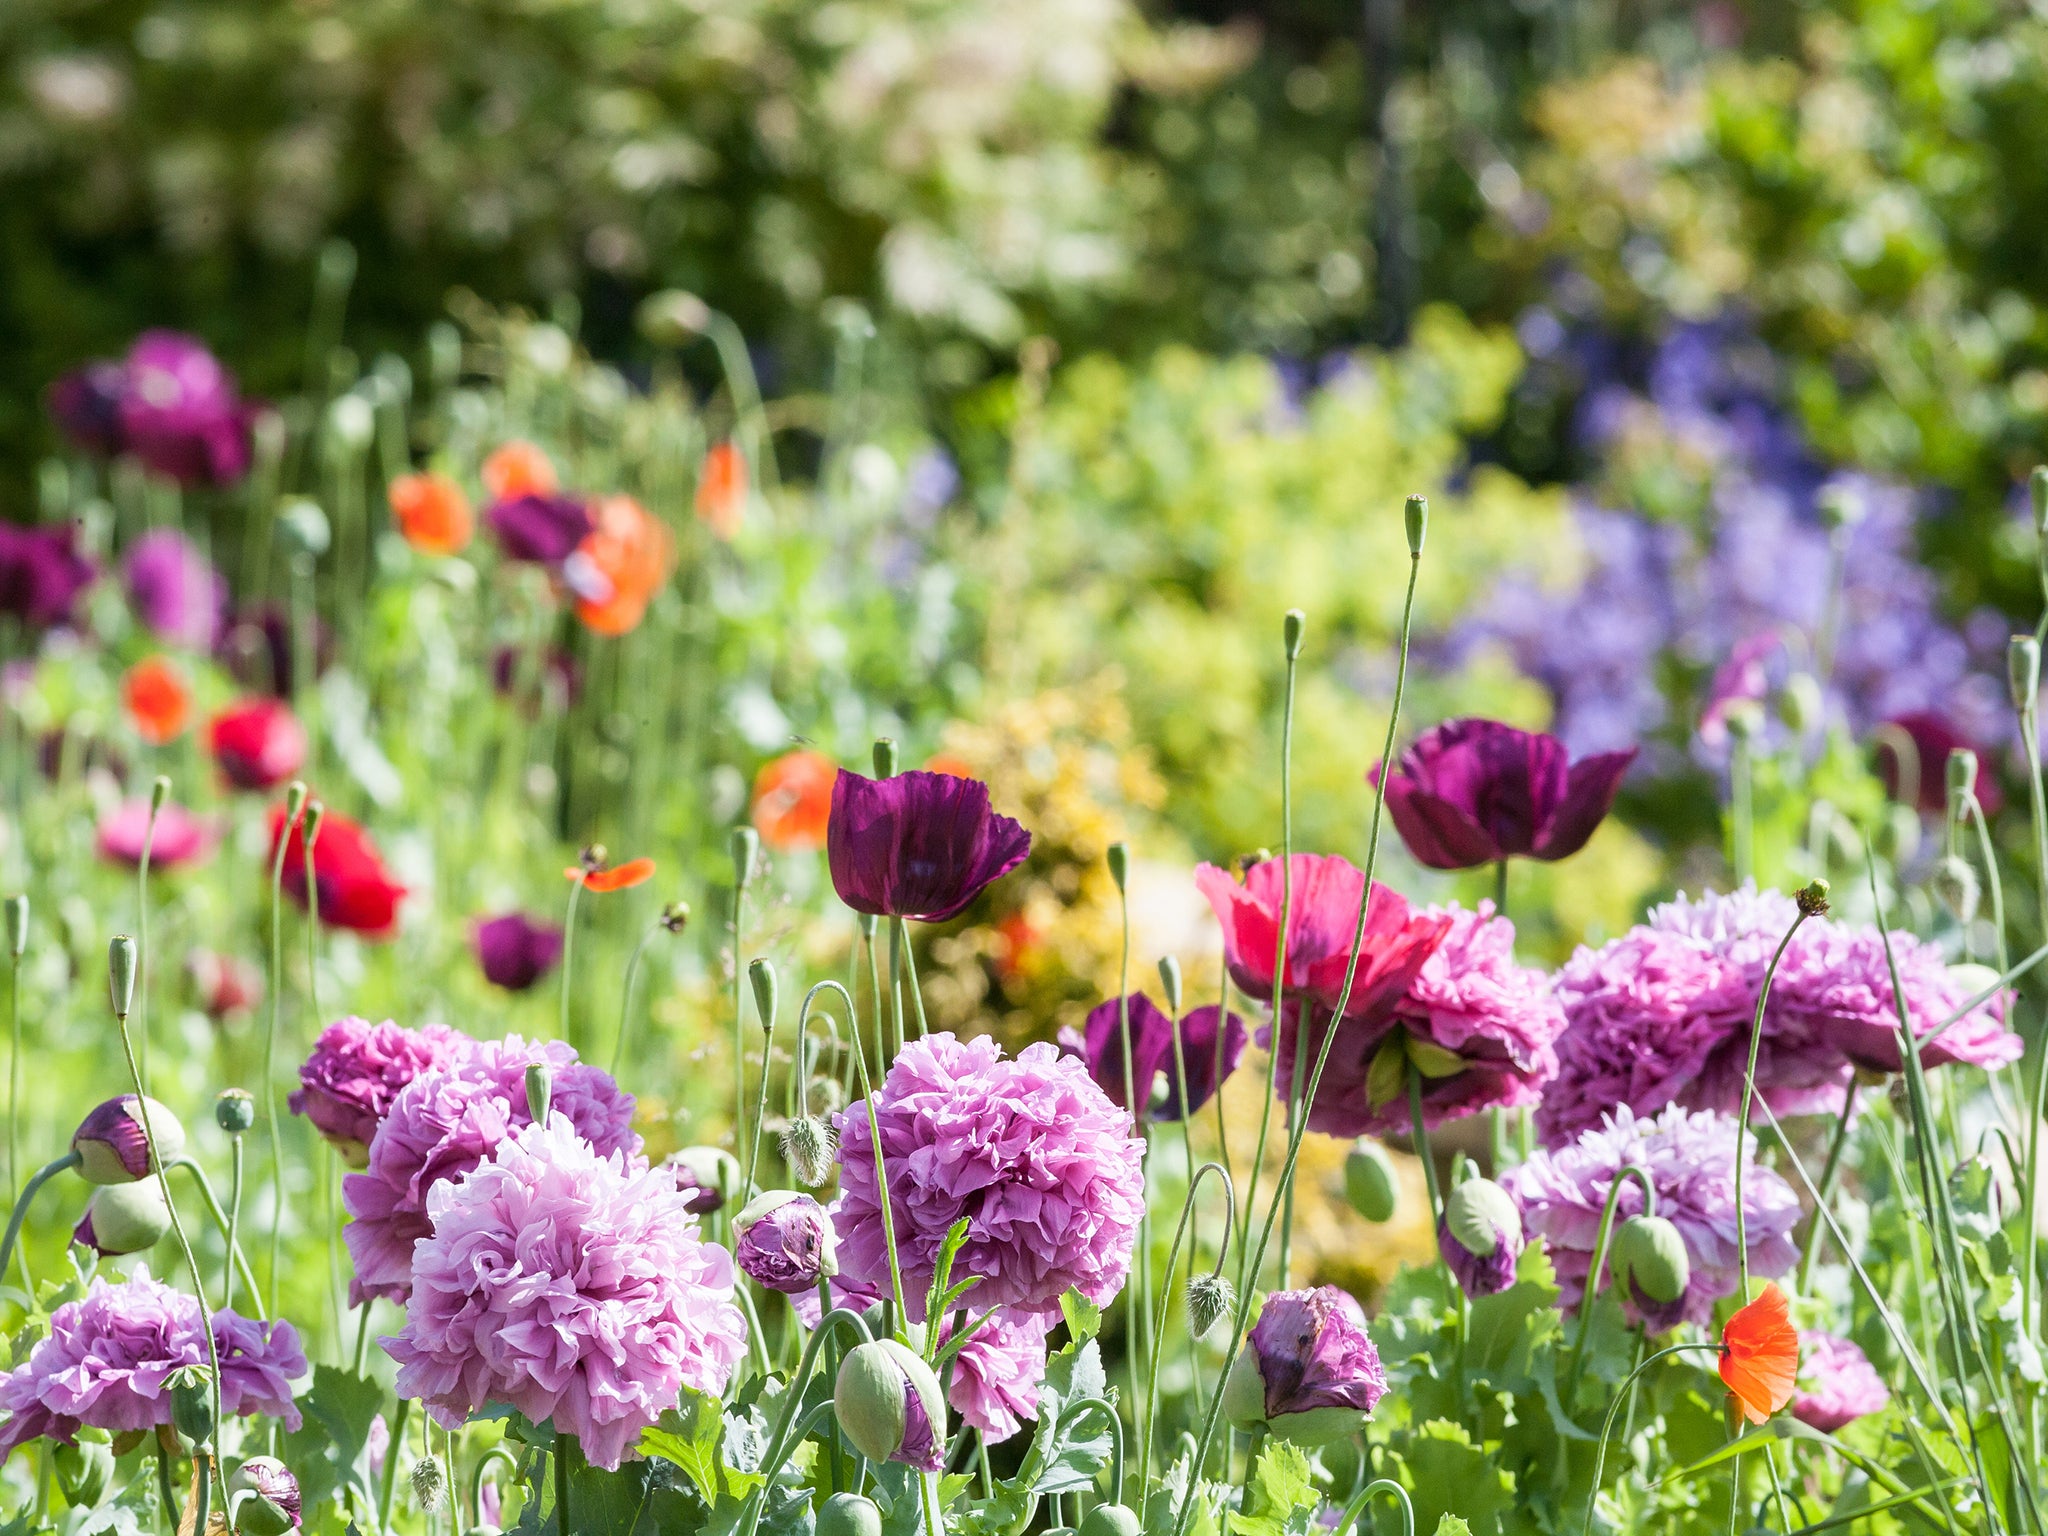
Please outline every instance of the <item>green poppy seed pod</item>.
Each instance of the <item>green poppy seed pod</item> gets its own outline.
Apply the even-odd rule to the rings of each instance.
[[[1949,854],[1938,861],[1929,878],[1930,889],[1943,908],[1959,923],[1966,926],[1976,920],[1981,898],[1981,886],[1974,866],[1960,857]]]
[[[1611,1256],[1612,1270],[1616,1283],[1629,1283],[1655,1303],[1675,1304],[1684,1294],[1690,1282],[1689,1258],[1681,1235],[1672,1223],[1661,1217],[1634,1216],[1626,1220],[1615,1230]]]
[[[309,793],[306,784],[302,781],[295,780],[287,785],[285,796],[286,822],[287,826],[296,821],[302,811]]]
[[[1367,1221],[1383,1224],[1392,1218],[1398,1205],[1398,1179],[1390,1156],[1380,1143],[1369,1138],[1360,1138],[1347,1153],[1344,1169],[1346,1195],[1353,1209]]]
[[[72,1234],[72,1241],[107,1257],[138,1253],[154,1247],[170,1229],[171,1215],[160,1181],[153,1176],[129,1182],[100,1186],[94,1192]]]
[[[24,894],[7,897],[4,906],[6,934],[10,955],[17,961],[24,955],[27,946],[30,911],[28,898]]]
[[[886,1461],[902,1449],[909,1421],[907,1392],[916,1392],[935,1436],[940,1434],[945,1421],[945,1400],[937,1379],[919,1355],[894,1339],[884,1338],[857,1346],[848,1353],[836,1376],[834,1398],[836,1416],[843,1433],[856,1449],[873,1461]]]
[[[1158,964],[1159,977],[1172,1014],[1178,1016],[1182,1010],[1184,999],[1182,972],[1177,957],[1169,954],[1161,958]]]
[[[1287,659],[1291,661],[1297,658],[1301,649],[1305,625],[1305,613],[1298,609],[1289,609],[1283,618],[1283,642]]]
[[[529,1115],[535,1123],[545,1125],[549,1118],[552,1100],[552,1075],[550,1065],[544,1061],[534,1061],[527,1064],[524,1076]]]
[[[750,983],[756,1004],[758,1016],[764,1033],[772,1034],[775,1026],[777,1009],[777,979],[773,966],[766,958],[758,957],[750,962],[748,970]]]
[[[2012,635],[2008,645],[2008,677],[2012,701],[2015,708],[2022,711],[2032,710],[2038,694],[2040,673],[2040,647],[2031,634]]]
[[[1426,496],[1414,495],[1407,498],[1404,510],[1404,518],[1408,545],[1412,556],[1419,557],[1423,551],[1428,523],[1428,504]]]
[[[743,891],[752,879],[757,859],[760,841],[758,832],[750,825],[743,825],[734,828],[729,838],[729,850],[736,886]]]
[[[839,1492],[827,1498],[816,1516],[815,1529],[816,1536],[881,1536],[883,1525],[881,1512],[873,1500],[859,1493]]]
[[[895,776],[898,770],[899,756],[898,744],[891,738],[877,738],[873,745],[872,758],[876,778],[886,778]]]
[[[195,1446],[205,1445],[210,1441],[215,1424],[210,1387],[211,1370],[203,1364],[179,1367],[167,1380],[172,1404],[172,1422],[177,1431]]]
[[[1139,1536],[1144,1525],[1137,1513],[1124,1504],[1104,1503],[1096,1506],[1083,1517],[1075,1536]]]
[[[1522,1228],[1520,1209],[1506,1190],[1492,1180],[1475,1177],[1456,1187],[1445,1201],[1443,1220],[1450,1233],[1465,1250],[1476,1257],[1489,1257],[1501,1243],[1503,1233],[1518,1234]]]
[[[110,998],[117,1019],[126,1020],[132,1008],[137,962],[137,947],[134,939],[126,935],[117,935],[111,942],[109,948],[109,974]]]
[[[171,781],[168,776],[158,775],[153,779],[149,804],[152,816],[161,811],[169,796],[171,788]]]
[[[224,1132],[232,1136],[240,1136],[253,1128],[256,1116],[255,1103],[252,1095],[246,1089],[228,1088],[217,1095],[214,1107],[214,1116],[217,1126]]]
[[[1799,911],[1809,918],[1825,916],[1830,909],[1830,884],[1826,879],[1816,877],[1796,893],[1795,901]]]
[[[68,1503],[76,1508],[89,1509],[98,1505],[107,1492],[116,1465],[107,1430],[82,1426],[76,1432],[76,1444],[52,1442],[50,1448],[54,1476]]]
[[[1107,860],[1109,871],[1120,893],[1126,891],[1129,872],[1129,849],[1126,843],[1119,841],[1111,844],[1107,850]]]
[[[1198,1273],[1189,1280],[1187,1291],[1188,1322],[1192,1336],[1199,1339],[1209,1335],[1225,1315],[1235,1308],[1236,1296],[1231,1282],[1220,1273]]]

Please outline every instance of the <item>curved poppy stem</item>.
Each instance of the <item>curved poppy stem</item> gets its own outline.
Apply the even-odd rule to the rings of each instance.
[[[661,918],[656,918],[642,933],[631,952],[624,976],[619,1024],[609,1070],[610,1074],[616,1079],[623,1057],[624,1047],[628,1036],[634,985],[644,950],[655,934],[665,926]],[[565,930],[565,952],[567,945],[567,936]]]
[[[159,775],[153,782],[148,816],[137,871],[137,993],[135,1026],[139,1067],[140,1094],[148,1095],[150,1080],[150,1036],[148,1022],[149,976],[148,899],[148,880],[158,819],[170,786],[169,778]]]
[[[892,1204],[873,1087],[866,1060],[851,994],[836,980],[827,979],[816,983],[806,994],[799,1016],[799,1033],[807,1020],[813,999],[822,991],[836,991],[842,998],[854,1023],[850,1033],[872,1143],[879,1204],[888,1256],[893,1299],[896,1313],[895,1327],[899,1334],[908,1320],[897,1239],[894,1227]]]
[[[1156,1382],[1158,1344],[1151,1334],[1148,1301],[1151,1294],[1149,1270],[1150,1231],[1148,1198],[1140,1215],[1137,1246],[1133,1266],[1134,1284],[1126,1290],[1127,1315],[1132,1325],[1132,1348],[1128,1357],[1133,1419],[1141,1444],[1149,1452],[1151,1438],[1147,1396],[1141,1395],[1145,1357],[1152,1356],[1152,1380]],[[1137,1098],[1130,1021],[1129,969],[1131,934],[1127,886],[1128,848],[1120,842],[1109,849],[1110,868],[1119,892],[1122,937],[1118,990],[1118,1016],[1126,1110],[1145,1149],[1143,1178],[1149,1187],[1150,1146],[1145,1105]],[[1156,1410],[1156,1388],[1150,1407]]]
[[[1595,1509],[1603,1475],[1607,1442],[1616,1416],[1642,1374],[1659,1361],[1681,1352],[1719,1352],[1720,1345],[1708,1343],[1681,1343],[1666,1347],[1650,1355],[1630,1373],[1618,1389],[1604,1421],[1596,1446],[1596,1458],[1583,1529],[1584,1536],[1591,1536]]]
[[[1220,1273],[1234,1234],[1235,1196],[1230,1175],[1220,1164],[1212,1161],[1202,1164],[1191,1178],[1169,1254],[1164,1286],[1159,1295],[1153,1316],[1152,1335],[1155,1340],[1164,1339],[1166,1314],[1181,1249],[1194,1212],[1196,1197],[1204,1177],[1212,1173],[1222,1180],[1225,1194],[1226,1232],[1216,1257],[1215,1273]],[[1141,1431],[1138,1471],[1141,1478],[1148,1477],[1155,1422],[1147,1420]],[[1155,1347],[1151,1359],[1148,1394],[1153,1403],[1157,1403],[1160,1358],[1164,1351]],[[1120,1477],[1113,1485],[1116,1500],[1123,1503],[1123,1489]]]
[[[21,1229],[34,1196],[44,1184],[60,1173],[77,1166],[81,1160],[77,1151],[71,1151],[46,1165],[29,1179],[16,1199],[6,1230],[4,1239],[0,1239],[0,1274],[4,1274],[8,1261],[12,1257]]]
[[[267,1300],[270,1314],[277,1315],[279,1295],[281,1227],[285,1198],[281,1131],[275,1069],[277,1038],[280,1030],[284,973],[282,906],[282,873],[293,823],[304,805],[305,785],[295,780],[286,793],[285,819],[281,825],[272,862],[270,885],[271,909],[269,1005],[262,1065],[265,1115],[272,1187],[272,1209],[269,1239]]]
[[[1745,1156],[1751,1136],[1750,1125],[1764,1014],[1778,967],[1793,938],[1811,914],[1803,899],[1793,922],[1778,944],[1765,973],[1754,1010],[1744,1077],[1741,1110],[1735,1133],[1734,1196],[1741,1295],[1744,1302],[1748,1302],[1749,1264],[1743,1196]]]
[[[767,1495],[795,1443],[800,1443],[801,1435],[792,1438],[791,1431],[798,1407],[824,1341],[838,1328],[851,1328],[862,1343],[872,1342],[872,1336],[858,1312],[842,1307],[824,1314],[808,1340],[788,1390],[784,1393],[781,1412],[762,1464],[766,1474],[764,1485],[751,1500],[742,1536],[755,1536]],[[819,986],[837,986],[836,982],[825,982]]]
[[[1566,1384],[1560,1398],[1568,1412],[1579,1381],[1590,1320],[1609,1252],[1613,1225],[1623,1184],[1632,1178],[1644,1192],[1643,1216],[1652,1217],[1656,1215],[1656,1195],[1653,1182],[1647,1171],[1635,1164],[1626,1164],[1614,1175],[1604,1203],[1593,1255],[1579,1308]]]
[[[900,948],[904,977],[907,982],[919,1038],[925,1037],[929,1032],[925,1007],[906,918],[898,917],[893,919],[900,939]]]
[[[1409,1494],[1401,1484],[1391,1479],[1381,1478],[1368,1483],[1348,1504],[1330,1536],[1347,1536],[1371,1499],[1381,1493],[1391,1494],[1400,1506],[1402,1536],[1414,1536],[1414,1512]]]

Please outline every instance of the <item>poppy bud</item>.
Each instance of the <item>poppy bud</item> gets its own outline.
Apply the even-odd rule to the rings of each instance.
[[[732,1226],[737,1267],[766,1288],[788,1294],[800,1294],[813,1289],[820,1279],[837,1275],[836,1233],[826,1210],[811,1196],[777,1189],[757,1196],[733,1217]]]
[[[688,1197],[688,1209],[695,1214],[702,1215],[717,1211],[736,1196],[742,1180],[737,1159],[724,1149],[710,1146],[691,1146],[671,1154],[662,1165],[675,1179],[678,1189]]]
[[[1161,957],[1158,963],[1158,971],[1163,989],[1166,995],[1169,1009],[1177,1017],[1182,1009],[1184,998],[1182,973],[1177,957],[1169,954]]]
[[[1787,725],[1795,732],[1803,734],[1822,725],[1825,719],[1825,700],[1820,681],[1807,672],[1796,672],[1787,679],[1779,700],[1780,711]]]
[[[529,1115],[535,1124],[545,1125],[549,1117],[552,1099],[552,1075],[549,1065],[544,1060],[527,1063],[524,1080]]]
[[[710,322],[711,312],[704,300],[687,291],[668,289],[649,295],[638,307],[635,317],[636,325],[643,337],[657,345],[679,346],[705,331]]]
[[[1389,1155],[1380,1143],[1369,1138],[1359,1138],[1347,1154],[1344,1166],[1346,1195],[1353,1209],[1370,1222],[1383,1223],[1391,1219],[1397,1207],[1398,1186],[1397,1175]]]
[[[1974,798],[1979,765],[1975,752],[1966,747],[1956,747],[1951,749],[1946,762],[1946,795],[1951,819],[1960,821],[1968,814],[1969,806]]]
[[[68,1503],[76,1508],[89,1509],[97,1505],[105,1495],[116,1465],[107,1430],[90,1427],[80,1427],[75,1445],[59,1441],[51,1443],[51,1463],[55,1478]]]
[[[327,517],[317,503],[305,498],[293,498],[284,505],[277,515],[276,524],[278,535],[288,552],[316,560],[326,553],[331,543],[331,530]]]
[[[772,1034],[776,1019],[778,990],[776,973],[771,963],[765,958],[757,957],[748,964],[749,979],[756,1004],[758,1017],[765,1033]]]
[[[1292,661],[1298,657],[1301,647],[1305,625],[1305,614],[1300,609],[1289,609],[1283,618],[1283,642],[1287,658]]]
[[[129,1016],[132,1006],[137,965],[137,948],[133,937],[118,934],[109,944],[109,976],[110,998],[117,1019],[125,1021]]]
[[[1125,1505],[1117,1503],[1105,1503],[1097,1505],[1084,1516],[1076,1532],[1076,1536],[1138,1536],[1144,1526],[1137,1513]]]
[[[872,762],[877,778],[894,777],[898,770],[899,758],[898,744],[891,738],[878,738],[874,743],[872,751]]]
[[[149,1141],[153,1136],[157,1156],[165,1166],[182,1155],[186,1139],[181,1123],[167,1107],[153,1100],[141,1100],[129,1093],[103,1102],[86,1116],[75,1132],[70,1147],[80,1158],[79,1172],[88,1182],[99,1185],[116,1185],[141,1179],[150,1175]]]
[[[2031,634],[2011,636],[2008,646],[2008,679],[2013,706],[2018,710],[2027,711],[2033,709],[2038,694],[2040,670],[2040,647]]]
[[[896,1461],[920,1471],[940,1471],[944,1460],[945,1400],[937,1378],[919,1355],[896,1340],[884,1338],[860,1345],[849,1351],[838,1372],[834,1392],[835,1413],[842,1432],[858,1451],[875,1461]]]
[[[1458,1185],[1447,1198],[1438,1231],[1439,1247],[1448,1267],[1468,1296],[1485,1296],[1504,1291],[1515,1282],[1516,1265],[1525,1243],[1519,1207],[1505,1189],[1491,1180],[1475,1178]]]
[[[833,1132],[823,1121],[812,1115],[800,1115],[791,1121],[781,1134],[780,1146],[784,1161],[798,1181],[810,1187],[821,1186],[830,1174],[835,1143]]]
[[[1967,926],[1976,919],[1982,891],[1975,869],[1968,861],[1950,854],[1938,861],[1930,876],[1929,885],[1936,898],[1958,923]]]
[[[744,889],[752,879],[759,848],[759,834],[752,826],[743,825],[734,828],[729,837],[729,852],[734,872],[734,880],[737,887]]]
[[[1361,1429],[1387,1387],[1386,1375],[1356,1300],[1333,1286],[1306,1290],[1275,1293],[1267,1298],[1259,1318],[1223,1382],[1221,1410],[1234,1426],[1248,1432],[1262,1430],[1306,1446],[1343,1438]]]
[[[1226,1314],[1234,1309],[1237,1300],[1231,1282],[1219,1273],[1198,1273],[1188,1281],[1187,1298],[1189,1330],[1196,1339],[1206,1337]]]
[[[281,1536],[301,1525],[301,1495],[297,1480],[285,1464],[273,1457],[259,1456],[246,1459],[227,1482],[236,1536]]]
[[[445,1488],[442,1465],[437,1458],[426,1456],[415,1461],[409,1476],[415,1506],[430,1514],[440,1509]]]
[[[879,1508],[872,1499],[858,1493],[842,1492],[828,1497],[817,1514],[815,1528],[816,1536],[882,1536],[882,1517]]]
[[[1830,909],[1830,884],[1826,879],[1817,877],[1796,893],[1795,900],[1799,911],[1809,918],[1825,916]]]
[[[27,945],[29,917],[29,902],[25,894],[6,897],[4,908],[6,935],[10,954],[17,962],[24,953]]]
[[[210,1386],[211,1372],[209,1367],[200,1365],[178,1367],[167,1379],[172,1407],[172,1422],[178,1433],[195,1446],[205,1445],[211,1438],[215,1423]]]
[[[170,1228],[170,1213],[160,1182],[152,1176],[138,1180],[96,1188],[72,1234],[72,1242],[88,1247],[105,1258],[140,1252],[153,1248]]]
[[[228,1088],[217,1095],[214,1108],[214,1117],[220,1129],[231,1136],[240,1136],[253,1128],[256,1116],[254,1098],[246,1089]]]
[[[1615,1230],[1611,1255],[1611,1269],[1615,1284],[1622,1288],[1632,1309],[1656,1332],[1674,1325],[1681,1316],[1690,1278],[1690,1260],[1682,1237],[1673,1223],[1660,1217],[1634,1216],[1626,1220]]]
[[[1414,495],[1407,498],[1404,508],[1404,518],[1407,541],[1412,556],[1419,557],[1424,547],[1428,521],[1428,503],[1425,496]]]
[[[1107,851],[1107,860],[1109,871],[1120,893],[1127,889],[1129,869],[1129,849],[1125,842],[1119,841],[1111,844]]]

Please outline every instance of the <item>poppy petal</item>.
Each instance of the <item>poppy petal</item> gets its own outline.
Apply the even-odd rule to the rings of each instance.
[[[654,860],[643,856],[613,867],[588,873],[584,881],[587,889],[599,893],[611,892],[636,886],[651,878],[656,868]]]

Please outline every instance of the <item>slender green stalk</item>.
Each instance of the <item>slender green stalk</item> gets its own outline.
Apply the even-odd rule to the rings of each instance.
[[[572,1014],[574,949],[579,904],[585,881],[580,878],[571,881],[566,907],[560,989],[558,1035],[564,1042],[575,1045]]]
[[[79,1165],[80,1159],[78,1152],[71,1151],[47,1164],[31,1177],[16,1198],[4,1236],[0,1241],[0,1273],[4,1273],[9,1259],[13,1254],[21,1229],[34,1196],[44,1184],[57,1175]],[[33,1298],[32,1288],[28,1294]]]
[[[1433,1233],[1443,1220],[1443,1202],[1423,1112],[1421,1075],[1411,1061],[1406,1068],[1406,1088],[1411,1120],[1411,1132],[1415,1154],[1422,1166]]]
[[[19,1113],[22,1046],[20,999],[21,950],[11,945],[9,969],[9,1030],[10,1038],[7,1143],[7,1186],[11,1191],[20,1189]],[[19,927],[9,938],[17,943],[26,936],[26,897],[14,897],[9,902],[10,928]],[[35,1293],[26,1254],[24,1249],[19,1260],[24,1291],[32,1298]],[[0,1256],[0,1275],[5,1273],[4,1256]],[[16,902],[20,905],[17,919],[15,908]]]
[[[284,973],[282,909],[282,873],[293,825],[302,810],[307,791],[303,783],[295,782],[287,789],[285,813],[273,854],[270,881],[271,909],[269,1003],[262,1062],[264,1115],[266,1121],[272,1191],[272,1205],[268,1261],[268,1302],[270,1315],[277,1315],[279,1301],[281,1224],[286,1201],[279,1106],[276,1079],[276,1047],[280,1027]],[[309,885],[309,900],[318,898]]]
[[[2035,1063],[2025,1156],[2024,1195],[2027,1213],[2021,1275],[2021,1325],[2037,1353],[2042,1343],[2042,1322],[2039,1309],[2041,1146],[2044,1115],[2048,1117],[2048,1021],[2044,1021],[2035,1045]],[[2031,823],[2035,842],[2037,890],[2037,912],[2044,928],[2048,928],[2048,798],[2044,798],[2037,701],[2031,694],[2020,702],[2020,734],[2026,763]],[[2029,1411],[2036,1424],[2030,1438],[2038,1455],[2038,1408]]]
[[[1794,936],[1810,915],[1826,911],[1826,883],[1817,881],[1800,894],[1797,915],[1777,946],[1766,970],[1754,1009],[1744,1079],[1740,1113],[1735,1130],[1734,1200],[1741,1295],[1745,1303],[1748,1299],[1749,1265],[1743,1197],[1744,1169],[1748,1144],[1751,1139],[1750,1124],[1763,1020],[1776,972]]]
[[[1818,1261],[1824,1233],[1820,1208],[1832,1198],[1855,1119],[1856,1101],[1861,1085],[1853,1076],[1847,1087],[1826,1158],[1816,1199],[1816,1210],[1810,1223],[1796,1283],[1797,1290],[1801,1295],[1809,1293],[1813,1271]]]
[[[884,1157],[877,1110],[852,996],[842,984],[830,979],[814,984],[807,994],[799,1018],[799,1033],[806,1026],[814,998],[826,990],[837,991],[845,1002],[851,1023],[850,1031],[857,1075],[866,1111],[874,1157],[878,1199],[883,1224],[898,1330],[908,1319],[888,1175]]]
[[[1592,1258],[1580,1304],[1565,1385],[1560,1397],[1569,1411],[1582,1369],[1585,1341],[1610,1249],[1613,1226],[1623,1185],[1633,1178],[1643,1193],[1643,1217],[1654,1217],[1656,1213],[1656,1195],[1653,1181],[1647,1171],[1635,1164],[1627,1164],[1614,1175],[1604,1202]]]
[[[2009,951],[2001,873],[1981,804],[1973,794],[1970,798],[1969,813],[1979,852],[1986,874],[1986,885],[1991,905],[1991,919],[1995,935],[1995,954],[2000,972],[2010,969]]]
[[[746,858],[735,857],[735,876],[732,925],[732,953],[733,975],[732,986],[734,1086],[734,1155],[745,1145],[745,1044],[743,1007],[744,965],[744,903],[754,861],[749,844]],[[741,840],[736,832],[733,846],[738,850]]]
[[[922,1038],[929,1033],[925,1008],[906,919],[899,917],[893,920],[898,931],[892,942],[899,941],[904,983],[907,987],[918,1029],[918,1037]]]
[[[630,954],[622,989],[620,1018],[609,1070],[611,1075],[616,1079],[621,1066],[628,1035],[634,984],[644,950],[655,934],[666,926],[659,918],[643,931]]]
[[[1752,746],[1746,727],[1731,731],[1731,861],[1738,886],[1750,882],[1754,877],[1754,836]]]
[[[555,1504],[556,1530],[566,1536],[574,1530],[571,1520],[571,1477],[578,1446],[576,1437],[556,1426],[552,1456],[556,1499]]]
[[[239,1245],[239,1227],[245,1176],[246,1157],[241,1134],[231,1136],[231,1177],[227,1227],[225,1237],[227,1256],[224,1265],[224,1286],[223,1307],[231,1310],[233,1306],[236,1266],[238,1262],[242,1265],[250,1288],[252,1305],[257,1309],[259,1320],[263,1320],[261,1300],[252,1275],[246,1275],[247,1263]]]
[[[411,1407],[411,1398],[399,1397],[396,1402],[388,1428],[389,1436],[378,1499],[378,1525],[380,1533],[390,1533],[398,1462],[401,1458],[406,1423]]]
[[[139,1093],[147,1097],[150,1083],[150,1037],[148,1019],[149,982],[148,879],[158,818],[169,788],[169,779],[159,776],[154,782],[137,870],[137,959],[138,991],[135,1023],[139,1061]]]
[[[1141,1209],[1131,1285],[1126,1290],[1127,1316],[1131,1325],[1132,1347],[1127,1357],[1133,1420],[1142,1447],[1150,1448],[1151,1429],[1146,1400],[1140,1391],[1146,1355],[1154,1356],[1154,1381],[1156,1377],[1156,1340],[1149,1337],[1149,1301],[1151,1294],[1149,1271],[1150,1230],[1148,1197]],[[1118,991],[1118,1017],[1126,1111],[1131,1117],[1133,1128],[1144,1144],[1143,1176],[1149,1186],[1150,1142],[1147,1132],[1148,1103],[1138,1098],[1130,1024],[1129,967],[1131,936],[1127,887],[1128,849],[1121,841],[1108,850],[1109,867],[1118,889],[1121,915],[1121,943]]]
[[[1596,1458],[1588,1497],[1583,1536],[1591,1536],[1595,1508],[1603,1476],[1606,1450],[1616,1416],[1638,1380],[1651,1366],[1668,1357],[1684,1352],[1701,1352],[1718,1353],[1720,1345],[1712,1343],[1680,1343],[1663,1348],[1647,1357],[1621,1384],[1609,1409],[1596,1445]]]
[[[1401,1484],[1391,1479],[1381,1478],[1369,1482],[1349,1503],[1329,1536],[1349,1536],[1368,1503],[1378,1494],[1393,1495],[1399,1506],[1403,1536],[1414,1536],[1414,1514],[1409,1495]]]
[[[190,1173],[212,1220],[227,1246],[228,1254],[224,1307],[232,1306],[233,1277],[238,1266],[243,1281],[252,1291],[251,1304],[257,1314],[258,1321],[269,1321],[261,1296],[257,1295],[253,1273],[235,1238],[234,1219],[222,1205],[203,1167],[188,1156],[181,1156],[169,1165],[170,1170],[184,1170]],[[235,1208],[239,1209],[239,1188],[235,1193]]]
[[[1187,1235],[1202,1179],[1212,1172],[1224,1182],[1226,1233],[1216,1257],[1216,1273],[1220,1273],[1231,1242],[1235,1216],[1235,1198],[1229,1174],[1219,1163],[1207,1162],[1192,1174],[1179,1221],[1169,1253],[1164,1285],[1159,1294],[1153,1316],[1153,1336],[1155,1340],[1165,1337],[1166,1317],[1183,1242]],[[1141,1434],[1138,1472],[1141,1479],[1149,1477],[1156,1414],[1147,1419]],[[1159,1363],[1163,1350],[1155,1348],[1151,1359],[1148,1395],[1156,1406],[1158,1393]],[[1122,1502],[1125,1494],[1120,1482],[1111,1483],[1116,1500]],[[1190,1271],[1194,1266],[1195,1254],[1190,1251]]]
[[[820,1350],[828,1336],[840,1327],[852,1330],[863,1344],[871,1341],[869,1330],[858,1313],[842,1307],[826,1313],[808,1340],[788,1389],[783,1394],[777,1424],[761,1464],[767,1483],[749,1500],[748,1513],[740,1536],[756,1536],[765,1500],[794,1444],[800,1443],[801,1436],[791,1438],[797,1411]],[[837,982],[825,982],[819,986],[837,986]]]

